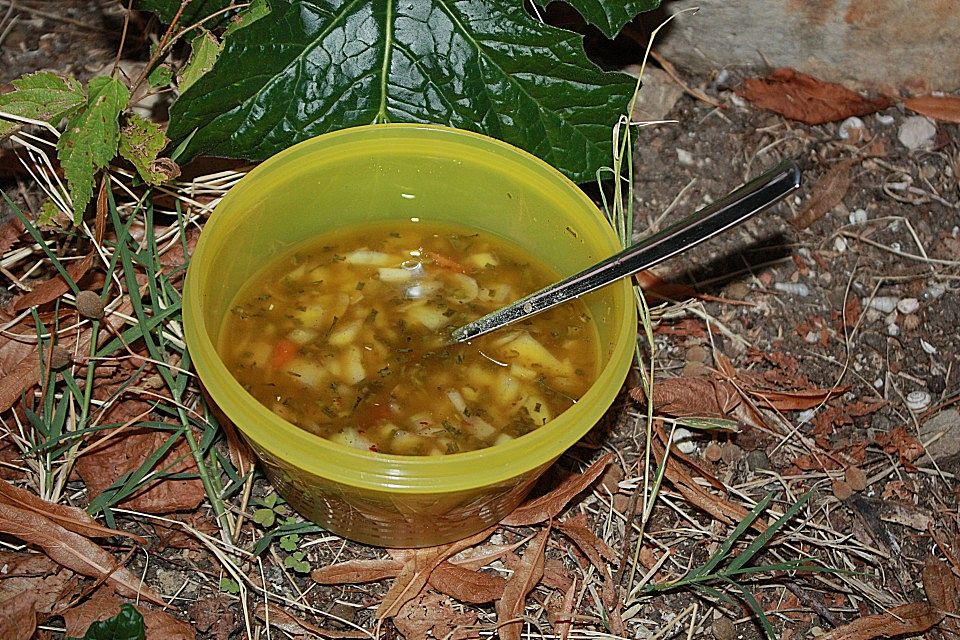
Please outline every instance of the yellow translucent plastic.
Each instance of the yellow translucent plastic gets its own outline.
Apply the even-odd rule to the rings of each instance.
[[[279,253],[307,239],[355,223],[416,218],[473,226],[520,244],[560,274],[571,274],[617,251],[617,239],[596,207],[575,185],[546,163],[509,145],[481,135],[438,126],[387,124],[347,129],[305,141],[265,161],[232,188],[207,221],[191,260],[184,291],[183,318],[188,347],[207,394],[254,448],[269,479],[281,495],[304,516],[342,536],[365,543],[395,547],[428,546],[463,538],[499,521],[520,503],[541,473],[598,421],[620,390],[632,357],[636,332],[636,314],[628,281],[617,283],[584,298],[596,321],[603,356],[598,380],[574,407],[543,427],[513,441],[477,451],[436,457],[394,456],[350,448],[305,432],[273,414],[244,390],[224,366],[215,349],[225,312],[244,282]]]

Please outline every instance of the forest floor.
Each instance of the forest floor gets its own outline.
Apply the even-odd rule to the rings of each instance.
[[[81,637],[91,621],[115,615],[123,602],[135,603],[145,616],[148,638],[490,638],[510,619],[530,638],[764,638],[764,619],[781,639],[830,634],[847,638],[956,636],[960,547],[960,295],[960,127],[940,121],[927,145],[910,149],[899,139],[902,126],[913,114],[898,103],[861,119],[862,128],[842,134],[838,122],[810,127],[757,108],[734,93],[739,77],[683,78],[711,100],[696,99],[656,72],[644,90],[663,99],[654,115],[674,122],[638,128],[633,161],[637,236],[661,229],[787,157],[798,161],[805,185],[788,201],[647,276],[655,370],[653,439],[647,441],[646,405],[623,392],[604,420],[549,471],[535,490],[544,515],[495,530],[466,549],[383,550],[354,543],[302,521],[206,416],[196,383],[184,372],[176,382],[183,351],[175,325],[151,338],[137,331],[138,319],[162,313],[180,290],[186,251],[216,200],[245,170],[240,166],[182,181],[156,202],[155,228],[133,223],[128,240],[97,249],[89,227],[42,230],[49,254],[17,223],[11,205],[2,204],[1,395],[24,388],[17,366],[36,351],[37,323],[57,323],[61,343],[74,349],[64,370],[12,395],[0,425],[0,617],[26,613],[24,593],[31,593],[38,638]],[[85,77],[112,66],[123,13],[114,3],[44,2],[0,2],[0,85],[41,68]],[[42,201],[24,151],[7,142],[0,153],[4,190],[30,220]],[[74,310],[72,293],[51,268],[50,252],[63,261],[81,288],[101,290],[113,280],[117,287],[99,324]],[[677,430],[659,493],[647,509],[649,475],[663,455],[664,435],[684,416],[711,416],[734,430]],[[97,581],[66,567],[56,549],[122,568]],[[68,432],[90,383],[98,429],[73,438]],[[124,267],[161,285],[135,305],[122,291]],[[221,504],[211,504],[191,454],[195,449],[220,490]],[[64,511],[34,503],[35,520],[16,521],[11,505],[33,504],[25,494],[60,503]],[[92,372],[84,354],[98,334],[100,343],[122,334]],[[105,537],[71,507],[91,508],[100,523],[137,538]],[[118,216],[139,209],[119,193]],[[179,428],[178,409],[190,415],[190,438]],[[178,198],[186,225],[168,213]],[[579,485],[585,467],[597,480]],[[634,370],[624,391],[641,382]],[[761,549],[763,528],[775,534]]]

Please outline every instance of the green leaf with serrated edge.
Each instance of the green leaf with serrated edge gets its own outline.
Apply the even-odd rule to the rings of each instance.
[[[588,23],[597,27],[609,38],[614,38],[625,24],[629,22],[640,13],[656,9],[660,4],[660,0],[564,0],[580,13]],[[550,4],[551,0],[535,0],[538,5],[542,7]]]
[[[181,70],[177,80],[181,92],[185,91],[203,75],[211,70],[221,50],[221,44],[213,34],[208,31],[204,31],[191,41],[191,53],[189,59]]]
[[[87,204],[91,198],[95,174],[109,163],[117,154],[119,135],[119,114],[126,106],[129,99],[129,91],[119,80],[99,75],[88,82],[88,95],[86,106],[69,120],[67,127],[58,143],[58,157],[63,168],[73,204],[75,223],[79,223]]]
[[[56,220],[62,212],[60,208],[50,199],[46,199],[43,203],[37,218],[37,226],[46,226],[54,224]]]
[[[147,120],[134,113],[127,117],[124,125],[121,130],[118,148],[119,154],[132,163],[144,181],[153,185],[158,185],[176,175],[172,175],[168,162],[158,162],[158,154],[168,142],[160,125]]]
[[[611,155],[611,130],[633,93],[637,81],[623,74],[601,72],[584,55],[581,36],[536,22],[516,0],[439,0],[400,3],[389,0],[271,0],[271,13],[228,37],[214,68],[190,87],[171,107],[168,134],[176,143],[196,131],[184,155],[188,157],[201,153],[261,160],[297,142],[325,132],[373,122],[431,122],[483,132],[536,154],[576,180],[593,180],[597,168],[608,163]]]
[[[122,604],[118,614],[108,619],[91,623],[85,634],[82,638],[67,638],[67,640],[145,640],[145,630],[143,617],[131,604]]]
[[[224,32],[223,37],[226,38],[236,31],[243,28],[264,17],[270,13],[271,9],[267,0],[253,0],[248,7],[234,17]]]
[[[151,71],[147,78],[149,85],[153,88],[163,88],[169,86],[173,78],[173,70],[169,65],[165,64],[159,65]]]
[[[191,0],[184,8],[178,23],[182,27],[187,27],[204,20],[212,15],[224,10],[232,4],[232,0]],[[164,24],[170,24],[182,5],[184,0],[137,0],[136,5],[137,9],[154,12]]]
[[[69,116],[85,103],[85,97],[80,83],[70,77],[65,77],[49,72],[39,72],[24,76],[12,81],[15,90],[0,96],[0,112],[50,123],[54,125],[58,124],[62,118]],[[0,115],[0,139],[14,130],[22,123],[15,120],[7,119]]]

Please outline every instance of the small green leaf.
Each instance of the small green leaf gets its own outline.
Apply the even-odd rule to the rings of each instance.
[[[146,120],[138,115],[132,113],[127,119],[120,133],[119,148],[120,155],[131,162],[145,182],[154,185],[158,185],[179,175],[179,169],[175,163],[167,158],[157,158],[158,154],[166,145],[168,141],[164,134],[163,128],[159,124]]]
[[[200,34],[191,41],[191,55],[181,70],[177,80],[181,92],[185,91],[204,74],[211,70],[221,51],[221,44],[213,34],[203,29]]]
[[[82,638],[69,638],[66,640],[145,640],[145,630],[143,616],[131,604],[123,604],[118,614],[108,619],[91,623],[85,634]]]
[[[284,550],[289,552],[293,552],[297,550],[299,542],[299,536],[295,534],[288,534],[280,538],[280,547]]]
[[[148,76],[148,82],[152,88],[162,88],[170,85],[173,77],[173,69],[167,64],[162,64],[155,67]]]
[[[288,556],[284,560],[284,566],[293,570],[298,573],[308,573],[311,568],[309,563],[304,558],[305,554],[301,550]]]
[[[63,118],[69,116],[84,104],[85,98],[81,85],[73,77],[65,77],[49,72],[39,72],[11,81],[16,90],[0,96],[0,111],[22,117],[45,122],[55,125]],[[14,120],[3,119],[0,115],[0,139],[11,132],[21,123]]]
[[[266,496],[261,500],[261,504],[269,508],[273,508],[278,502],[279,496],[275,493],[271,493]]]
[[[42,205],[37,220],[37,226],[46,226],[54,224],[58,217],[63,213],[59,207],[50,199],[46,199]]]
[[[219,588],[221,591],[235,595],[240,593],[240,586],[238,583],[231,579],[225,577],[220,579],[219,584]]]
[[[88,96],[85,108],[71,118],[58,144],[58,157],[64,170],[73,203],[75,223],[79,223],[87,204],[91,199],[95,173],[104,167],[116,156],[119,139],[119,114],[126,106],[129,99],[129,91],[120,81],[106,76],[96,76],[88,82]]]
[[[224,38],[237,31],[268,15],[271,10],[270,6],[266,0],[253,0],[247,8],[233,18],[223,35]]]
[[[275,515],[272,509],[266,508],[261,509],[257,509],[254,511],[253,520],[257,523],[266,528],[272,527],[275,522]]]

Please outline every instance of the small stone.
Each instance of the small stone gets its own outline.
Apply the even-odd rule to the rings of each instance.
[[[869,132],[864,122],[858,117],[853,116],[846,119],[839,125],[838,132],[838,137],[843,140],[848,140],[855,143],[867,141],[870,137]]]
[[[711,629],[713,637],[717,640],[735,640],[737,635],[734,623],[729,618],[721,617],[714,621]]]
[[[931,394],[925,391],[916,390],[908,393],[905,400],[907,408],[915,413],[925,410],[932,402],[932,398]]]
[[[98,320],[104,318],[104,305],[99,295],[93,291],[87,290],[82,290],[76,296],[75,306],[82,317]]]
[[[851,212],[848,217],[850,224],[862,224],[868,221],[868,214],[866,210],[862,208],[858,208]]]
[[[886,325],[886,335],[893,337],[899,336],[900,332],[900,327],[895,323],[892,322]]]
[[[676,148],[676,152],[678,161],[681,165],[688,166],[694,166],[695,162],[692,154],[685,150],[680,148]]]
[[[898,138],[903,145],[911,151],[921,149],[928,150],[932,148],[934,137],[936,134],[936,126],[931,120],[923,116],[912,116],[907,118],[898,130]]]
[[[761,449],[749,451],[745,459],[747,469],[751,471],[768,470],[772,467],[771,462],[766,452]]]
[[[839,253],[844,253],[847,249],[847,242],[843,237],[837,236],[834,241],[834,246],[835,250]]]
[[[815,331],[809,331],[804,338],[805,342],[811,344],[815,344],[819,341],[820,337],[819,332]]]
[[[926,300],[935,300],[946,294],[946,287],[941,283],[934,283],[925,289],[921,295]]]
[[[885,314],[893,312],[896,308],[900,300],[898,297],[892,296],[876,296],[871,299],[864,300],[864,304],[869,308],[872,308]]]
[[[919,308],[919,301],[915,298],[903,298],[897,303],[896,308],[899,313],[906,315],[916,312]]]
[[[72,356],[69,350],[59,344],[55,344],[51,349],[49,353],[49,357],[50,367],[54,370],[60,370],[70,365],[72,361]]]
[[[714,463],[719,462],[722,458],[722,448],[717,442],[712,442],[704,449],[704,458],[709,461]]]
[[[806,297],[810,295],[810,289],[805,283],[775,282],[773,288],[777,291],[790,295],[795,295],[801,297]]]
[[[885,114],[879,114],[879,112],[876,116],[876,120],[883,125],[889,125],[895,123],[895,117],[891,115]]]
[[[673,441],[678,451],[684,454],[692,454],[696,449],[696,443],[693,439],[693,434],[689,429],[682,427],[677,427],[673,433]]]
[[[929,355],[933,355],[937,353],[937,348],[928,342],[921,338],[920,343],[922,349],[925,353]]]
[[[960,453],[960,411],[954,408],[943,411],[925,421],[920,425],[919,432],[920,440],[924,443],[927,453],[935,459],[942,459]]]
[[[725,462],[729,464],[739,461],[742,457],[742,449],[737,445],[731,442],[727,442],[722,446],[721,459]]]

